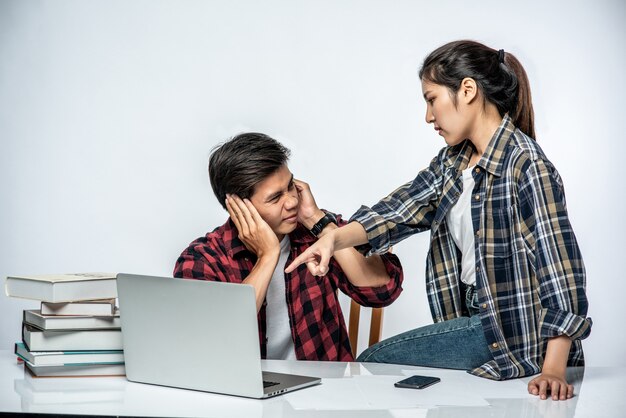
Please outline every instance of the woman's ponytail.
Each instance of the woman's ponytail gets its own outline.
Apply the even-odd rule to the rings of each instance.
[[[534,114],[531,95],[530,84],[525,70],[517,58],[510,53],[506,53],[504,57],[504,63],[515,75],[517,79],[517,102],[513,111],[510,115],[513,120],[514,125],[528,136],[536,140],[534,125]]]

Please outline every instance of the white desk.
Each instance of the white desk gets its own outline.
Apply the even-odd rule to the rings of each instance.
[[[346,363],[280,361],[263,361],[265,370],[320,376],[324,379],[321,385],[266,400],[254,400],[194,391],[154,386],[129,382],[124,377],[92,378],[33,378],[18,365],[11,351],[1,350],[0,355],[0,413],[41,413],[98,415],[243,417],[247,418],[330,417],[388,417],[392,418],[419,417],[441,418],[450,417],[504,417],[508,418],[553,417],[623,417],[626,413],[626,368],[593,368],[568,370],[575,387],[575,397],[567,401],[542,401],[524,392],[527,378],[503,382],[493,382],[471,376],[464,372],[391,365]],[[424,390],[398,389],[393,387],[392,382],[399,380],[407,370],[414,370],[416,374],[440,375],[442,382]]]

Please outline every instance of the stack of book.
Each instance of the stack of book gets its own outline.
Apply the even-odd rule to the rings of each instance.
[[[115,301],[117,296],[116,278],[114,274],[93,273],[75,274],[27,276],[8,276],[5,285],[6,295],[14,297],[40,300],[40,309],[25,310],[23,314],[22,333],[22,341],[15,343],[15,354],[24,361],[25,367],[35,376],[88,376],[121,375],[125,374],[120,317]]]

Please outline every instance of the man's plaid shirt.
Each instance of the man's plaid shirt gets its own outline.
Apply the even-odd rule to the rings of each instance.
[[[494,360],[472,370],[473,374],[494,379],[507,379],[535,374],[541,371],[548,338],[566,335],[573,340],[567,365],[578,366],[584,364],[581,340],[589,335],[592,321],[586,317],[588,306],[585,290],[585,269],[575,236],[568,219],[562,180],[537,143],[515,128],[507,114],[491,140],[484,154],[473,170],[472,215],[475,236],[476,281],[482,326]],[[400,187],[371,208],[363,206],[351,219],[362,224],[368,235],[368,252],[384,253],[391,246],[415,233],[430,230],[430,247],[427,258],[426,286],[431,312],[435,323],[462,316],[459,283],[461,255],[453,240],[446,222],[446,215],[462,192],[462,170],[467,168],[472,152],[471,142],[465,141],[457,146],[444,148],[414,180]]]
[[[380,307],[389,305],[401,294],[403,275],[401,265],[396,255],[391,254],[382,255],[382,260],[391,279],[387,285],[379,287],[357,287],[351,284],[335,259],[331,259],[328,273],[323,277],[316,277],[310,274],[305,264],[289,274],[285,274],[286,294],[289,316],[289,321],[297,359],[306,360],[353,361],[348,335],[338,298],[337,288],[363,306]],[[248,250],[240,239],[234,223],[229,219],[225,224],[191,243],[182,253],[175,264],[174,277],[227,282],[241,283],[250,273],[256,261],[256,256]],[[291,248],[286,265],[278,267],[282,269],[317,240],[306,228],[299,224],[289,236]],[[262,357],[266,358],[267,343],[266,336],[266,311],[264,302],[258,315],[260,344]],[[339,226],[345,224],[338,215]]]

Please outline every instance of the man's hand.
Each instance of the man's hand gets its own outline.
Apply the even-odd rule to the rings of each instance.
[[[261,217],[251,202],[247,199],[242,200],[237,195],[228,195],[226,199],[226,205],[230,216],[239,232],[238,236],[249,250],[257,255],[258,259],[265,256],[275,256],[277,260],[280,250],[280,245],[276,235],[267,223]]]
[[[552,400],[565,400],[573,397],[573,386],[567,382],[563,376],[543,372],[541,375],[531,380],[528,385],[528,391],[530,394],[537,395],[544,400],[548,398],[548,392],[550,393]]]
[[[308,184],[300,180],[294,179],[294,183],[299,197],[298,222],[305,226],[309,230],[325,215],[324,212],[319,209],[316,203]]]

